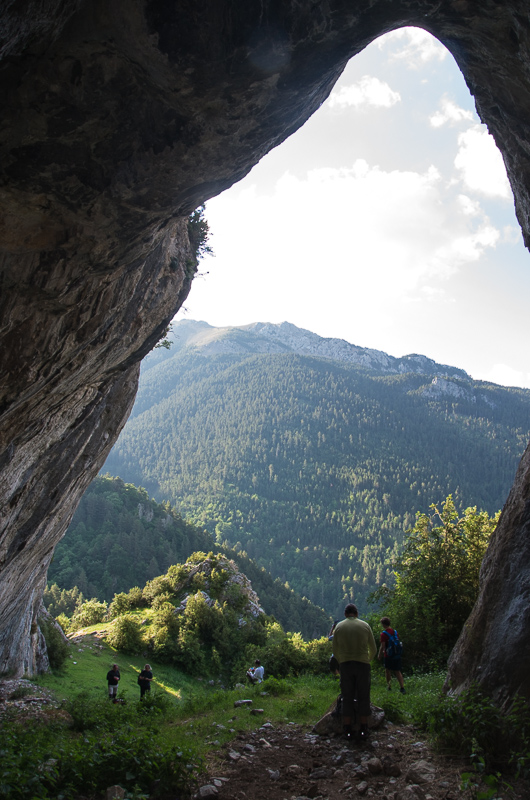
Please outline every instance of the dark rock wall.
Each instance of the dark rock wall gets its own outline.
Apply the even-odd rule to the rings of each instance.
[[[499,706],[509,709],[516,694],[530,699],[527,625],[530,600],[530,444],[521,461],[511,492],[502,512],[500,520],[481,567],[481,594],[449,659],[446,691],[458,693],[470,687],[476,681],[480,683],[483,690],[493,697]]]
[[[504,154],[526,242],[530,233],[529,205],[530,15],[527,0],[317,0],[61,0],[9,0],[0,8],[0,270],[0,671],[12,668],[18,673],[38,670],[36,618],[48,563],[81,494],[103,462],[132,406],[140,358],[153,346],[189,291],[195,265],[187,236],[186,217],[195,207],[240,179],[269,150],[298,128],[325,99],[348,59],[381,34],[406,24],[421,26],[436,35],[453,53],[477,102],[478,109]],[[522,478],[515,491],[519,503],[529,487]],[[505,534],[498,534],[495,547],[502,554]],[[496,572],[484,577],[484,598]],[[458,659],[465,661],[465,643]]]

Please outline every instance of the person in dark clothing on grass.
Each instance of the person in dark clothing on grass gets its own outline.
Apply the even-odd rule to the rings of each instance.
[[[141,672],[138,678],[138,683],[140,687],[141,695],[140,700],[144,697],[145,693],[150,691],[151,686],[151,682],[153,679],[153,674],[151,670],[151,666],[149,664],[145,664],[144,668]]]
[[[113,664],[111,669],[107,674],[106,678],[108,685],[108,692],[110,700],[115,700],[117,696],[117,690],[120,678],[120,672],[117,664]]]

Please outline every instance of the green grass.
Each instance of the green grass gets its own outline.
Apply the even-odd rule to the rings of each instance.
[[[305,676],[295,680],[266,680],[263,684],[254,686],[248,685],[243,689],[223,689],[217,681],[212,687],[207,678],[192,677],[169,665],[157,663],[150,658],[153,675],[152,694],[162,693],[167,701],[168,710],[163,733],[165,739],[175,745],[190,748],[198,758],[229,741],[241,731],[258,729],[265,721],[276,725],[294,723],[312,725],[325,713],[338,694],[338,682],[331,676]],[[104,627],[96,625],[84,630],[82,642],[73,642],[64,670],[60,673],[42,675],[35,679],[35,683],[53,692],[58,700],[70,700],[83,692],[90,692],[95,701],[110,703],[107,698],[106,673],[114,662],[118,664],[121,676],[117,695],[130,703],[139,700],[138,674],[146,662],[146,656],[134,656],[118,653],[94,635]],[[249,707],[234,708],[234,702],[240,699],[253,699],[252,708],[263,708],[263,714],[251,716]],[[114,708],[118,716],[121,710],[117,704]]]
[[[241,731],[257,728],[267,721],[277,725],[292,722],[312,726],[327,710],[339,693],[338,680],[331,675],[319,676],[302,676],[296,679],[282,680],[269,679],[257,686],[246,685],[244,689],[222,689],[217,681],[212,687],[206,678],[192,677],[169,665],[150,660],[154,677],[152,693],[162,692],[169,702],[169,716],[166,726],[168,738],[181,745],[192,745],[199,757],[216,745],[212,741],[223,745]],[[69,699],[84,691],[91,691],[103,701],[107,699],[106,673],[113,663],[118,663],[121,675],[118,694],[129,702],[139,699],[137,676],[147,657],[119,654],[94,634],[105,626],[97,625],[84,630],[82,643],[74,643],[63,673],[40,676],[35,682],[52,691],[58,699]],[[372,672],[372,702],[385,709],[389,719],[396,722],[418,722],[425,718],[426,712],[440,694],[444,678],[444,673],[406,676],[406,695],[401,695],[394,679],[391,692],[387,691],[384,671],[375,663]],[[253,699],[253,708],[263,708],[263,715],[252,716],[248,707],[234,709],[234,702],[239,699]]]
[[[137,676],[147,657],[118,654],[95,634],[105,626],[99,625],[85,630],[79,642],[73,642],[63,672],[39,676],[34,683],[52,692],[71,714],[70,723],[54,721],[47,732],[44,725],[26,726],[0,725],[0,745],[3,761],[0,765],[0,797],[5,785],[9,796],[26,800],[50,796],[74,797],[90,780],[104,780],[111,775],[127,789],[130,797],[146,792],[150,795],[153,775],[163,773],[184,797],[190,776],[198,777],[203,763],[242,732],[256,730],[268,721],[276,727],[293,723],[311,728],[337,698],[340,683],[331,674],[283,679],[268,678],[260,685],[226,689],[202,676],[192,677],[175,668],[149,659],[154,677],[151,693],[147,701],[140,702]],[[425,721],[427,712],[439,696],[444,675],[419,675],[406,678],[406,695],[399,694],[396,682],[391,693],[387,691],[383,670],[376,663],[373,668],[372,701],[386,710],[388,718],[399,723]],[[121,677],[118,693],[126,702],[122,705],[108,701],[106,674],[114,662],[119,665]],[[252,706],[233,707],[239,699],[252,699]],[[262,714],[252,715],[249,708],[263,710]],[[22,760],[22,753],[32,755]]]
[[[393,722],[406,724],[413,723],[425,726],[431,709],[437,704],[442,692],[442,688],[447,674],[441,671],[432,673],[404,675],[405,685],[405,695],[400,694],[397,680],[392,679],[392,690],[388,692],[384,671],[380,664],[374,664],[372,671],[372,685],[371,698],[373,703],[378,706],[384,708],[386,717]]]

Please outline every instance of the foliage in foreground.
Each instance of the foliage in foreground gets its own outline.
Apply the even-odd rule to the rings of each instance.
[[[104,791],[110,785],[120,784],[130,793],[147,792],[155,798],[159,785],[182,796],[188,796],[193,780],[193,769],[189,756],[165,740],[161,732],[167,709],[158,701],[117,707],[113,704],[105,704],[96,693],[81,693],[67,705],[72,720],[69,726],[63,723],[47,724],[43,722],[30,726],[24,726],[13,721],[0,727],[0,797],[24,800],[50,797],[75,798],[80,792],[84,794]],[[82,736],[75,734],[81,730]]]
[[[63,796],[65,800],[118,783],[127,788],[127,797],[140,797],[143,792],[156,799],[157,786],[172,790],[175,796],[183,799],[197,774],[203,756],[227,745],[238,734],[263,724],[244,708],[234,711],[234,700],[244,697],[254,698],[265,711],[265,718],[275,726],[293,723],[311,725],[325,713],[338,694],[338,681],[329,673],[269,678],[261,686],[248,686],[243,689],[223,690],[218,682],[213,686],[153,660],[156,687],[142,703],[128,700],[141,658],[119,658],[122,675],[119,692],[128,702],[114,705],[106,699],[105,672],[115,654],[104,642],[101,647],[77,648],[61,676],[42,675],[36,683],[63,696],[74,698],[65,705],[70,715],[70,723],[56,722],[50,725],[19,726],[8,719],[0,730],[0,796],[18,800]],[[528,712],[522,704],[505,717],[476,690],[456,698],[446,698],[441,693],[445,672],[406,675],[407,695],[387,691],[383,670],[379,664],[373,664],[372,701],[385,709],[388,719],[396,723],[411,723],[429,732],[433,742],[441,751],[467,756],[471,764],[482,765],[486,781],[502,781],[495,770],[513,769],[524,775],[530,754]],[[474,785],[483,790],[484,780],[471,769],[464,797],[479,797],[479,789],[471,795]],[[506,745],[501,759],[496,758],[501,740]],[[100,681],[99,691],[92,688]]]
[[[403,552],[396,564],[396,582],[394,587],[381,586],[372,596],[384,614],[390,617],[392,624],[399,632],[405,643],[404,653],[407,663],[425,667],[429,665],[438,666],[444,665],[478,596],[480,566],[491,535],[497,525],[499,513],[491,517],[485,512],[477,512],[476,507],[467,508],[460,517],[452,497],[448,496],[441,507],[431,505],[432,515],[417,513],[415,525],[408,533]]]
[[[57,671],[63,668],[69,653],[69,646],[65,637],[61,632],[59,625],[49,617],[40,616],[39,621],[39,626],[45,639],[49,662],[51,669]]]
[[[518,773],[528,777],[530,768],[530,708],[521,698],[517,699],[508,713],[503,713],[487,695],[482,692],[478,686],[474,686],[456,697],[449,696],[442,699],[431,709],[425,719],[431,740],[440,749],[453,753],[457,753],[476,763],[482,762],[487,770],[512,768]]]

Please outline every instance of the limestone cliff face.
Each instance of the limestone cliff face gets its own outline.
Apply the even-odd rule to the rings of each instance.
[[[132,406],[140,358],[151,348],[188,293],[195,266],[187,237],[186,217],[192,209],[242,177],[269,150],[298,128],[325,99],[348,59],[382,33],[404,25],[419,25],[436,35],[453,53],[477,102],[478,111],[497,141],[507,166],[525,239],[530,242],[530,145],[527,122],[530,117],[530,12],[526,0],[324,0],[318,2],[230,0],[10,0],[0,8],[0,209],[0,342],[2,357],[0,377],[0,670],[36,671],[36,617],[48,563],[81,494],[107,454]],[[514,518],[510,517],[494,545],[501,554]],[[528,479],[516,484],[516,505],[527,501]],[[484,594],[497,572],[485,575]]]

